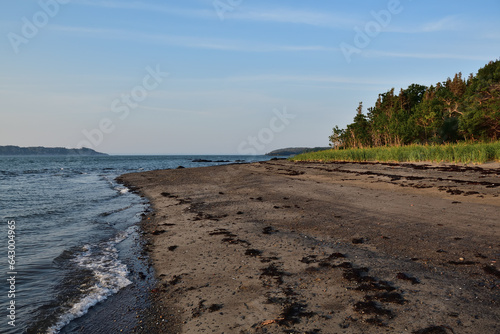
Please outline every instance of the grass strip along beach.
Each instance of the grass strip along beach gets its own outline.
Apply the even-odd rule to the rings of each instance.
[[[499,333],[500,269],[500,224],[498,218],[500,210],[500,179],[498,162],[475,166],[423,163],[330,162],[326,163],[278,160],[260,163],[156,171],[123,175],[119,180],[151,201],[154,211],[142,223],[149,242],[147,248],[158,282],[152,293],[155,303],[145,324],[150,333],[384,333]]]
[[[463,143],[436,145],[420,145],[396,146],[365,148],[337,149],[302,154],[291,158],[292,161],[343,161],[362,162],[366,161],[397,162],[423,162],[427,161],[438,162],[477,163],[484,163],[490,161],[500,161],[500,141],[488,143]]]

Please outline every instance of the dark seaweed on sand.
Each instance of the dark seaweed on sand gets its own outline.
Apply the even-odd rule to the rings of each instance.
[[[493,266],[489,266],[487,265],[483,267],[484,271],[489,274],[493,275],[500,278],[500,270],[497,269]]]
[[[294,303],[287,304],[284,308],[277,323],[282,326],[288,326],[300,323],[302,317],[312,317],[317,313],[311,312],[306,312],[307,305],[299,302],[292,302]]]
[[[365,302],[360,301],[354,305],[354,310],[359,313],[366,314],[371,314],[382,315],[390,317],[394,316],[391,310],[385,309],[373,301],[369,301]]]
[[[287,273],[286,273],[279,268],[273,263],[270,264],[270,265],[260,270],[262,271],[261,276],[267,276],[275,278],[277,282],[279,285],[283,283],[283,276],[287,275]]]
[[[279,232],[279,231],[274,229],[273,227],[269,226],[265,227],[264,226],[262,233],[265,234],[271,234]]]
[[[417,278],[409,276],[409,275],[399,272],[401,273],[397,273],[396,278],[403,280],[411,281],[412,285],[421,283],[420,282]]]
[[[255,249],[248,249],[245,251],[245,255],[255,257],[260,256],[262,253],[262,251]]]
[[[406,301],[402,296],[400,293],[396,292],[392,291],[394,292],[387,292],[379,293],[375,295],[371,296],[366,296],[365,299],[368,300],[375,300],[381,302],[387,303],[404,304]]]
[[[452,329],[450,327],[446,326],[430,326],[430,327],[416,331],[413,332],[413,334],[445,334],[454,333]]]

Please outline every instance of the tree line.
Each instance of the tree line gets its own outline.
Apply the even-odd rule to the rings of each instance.
[[[479,70],[476,75],[470,74],[466,80],[459,72],[453,78],[429,87],[417,84],[412,84],[406,89],[401,89],[398,95],[393,88],[385,93],[379,95],[375,105],[367,109],[367,114],[363,114],[363,106],[360,102],[353,122],[344,129],[335,126],[330,137],[330,146],[337,148],[357,148],[387,146],[397,146],[411,144],[440,144],[448,142],[466,141],[488,141],[500,139],[500,59],[489,63]]]

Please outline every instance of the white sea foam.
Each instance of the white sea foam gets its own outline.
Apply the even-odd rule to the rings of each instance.
[[[117,192],[121,194],[125,194],[129,192],[130,190],[129,188],[121,186],[118,186],[114,187],[113,185],[113,189],[117,191]]]
[[[71,305],[59,318],[56,324],[51,327],[47,330],[48,334],[57,334],[62,328],[73,320],[82,316],[87,313],[90,308],[100,302],[132,283],[127,277],[129,272],[126,266],[118,258],[118,252],[115,246],[122,241],[129,235],[133,227],[119,234],[111,240],[105,243],[97,245],[84,245],[82,253],[72,260],[79,266],[92,271],[96,283],[91,286],[84,288],[82,297]]]

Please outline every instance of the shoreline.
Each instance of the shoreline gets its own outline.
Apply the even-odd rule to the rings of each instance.
[[[130,273],[128,277],[132,283],[106,298],[106,299],[94,305],[83,315],[72,320],[61,329],[59,333],[63,334],[68,333],[108,333],[117,332],[140,333],[147,333],[149,328],[149,322],[144,319],[149,319],[149,315],[148,311],[152,309],[152,302],[150,294],[156,283],[153,270],[147,254],[144,250],[146,246],[147,241],[143,233],[142,221],[133,225],[135,227],[128,237],[116,246],[121,256],[121,260],[127,267]]]
[[[149,199],[154,211],[142,223],[151,243],[147,247],[159,284],[152,292],[154,306],[148,321],[154,326],[162,319],[158,333],[194,333],[207,331],[221,333],[281,333],[285,330],[313,333],[407,332],[423,333],[434,328],[437,333],[461,333],[494,332],[498,329],[500,286],[498,267],[500,226],[496,219],[500,205],[500,178],[497,168],[456,166],[452,167],[416,164],[296,163],[280,160],[271,162],[126,174],[119,178],[125,185]]]

